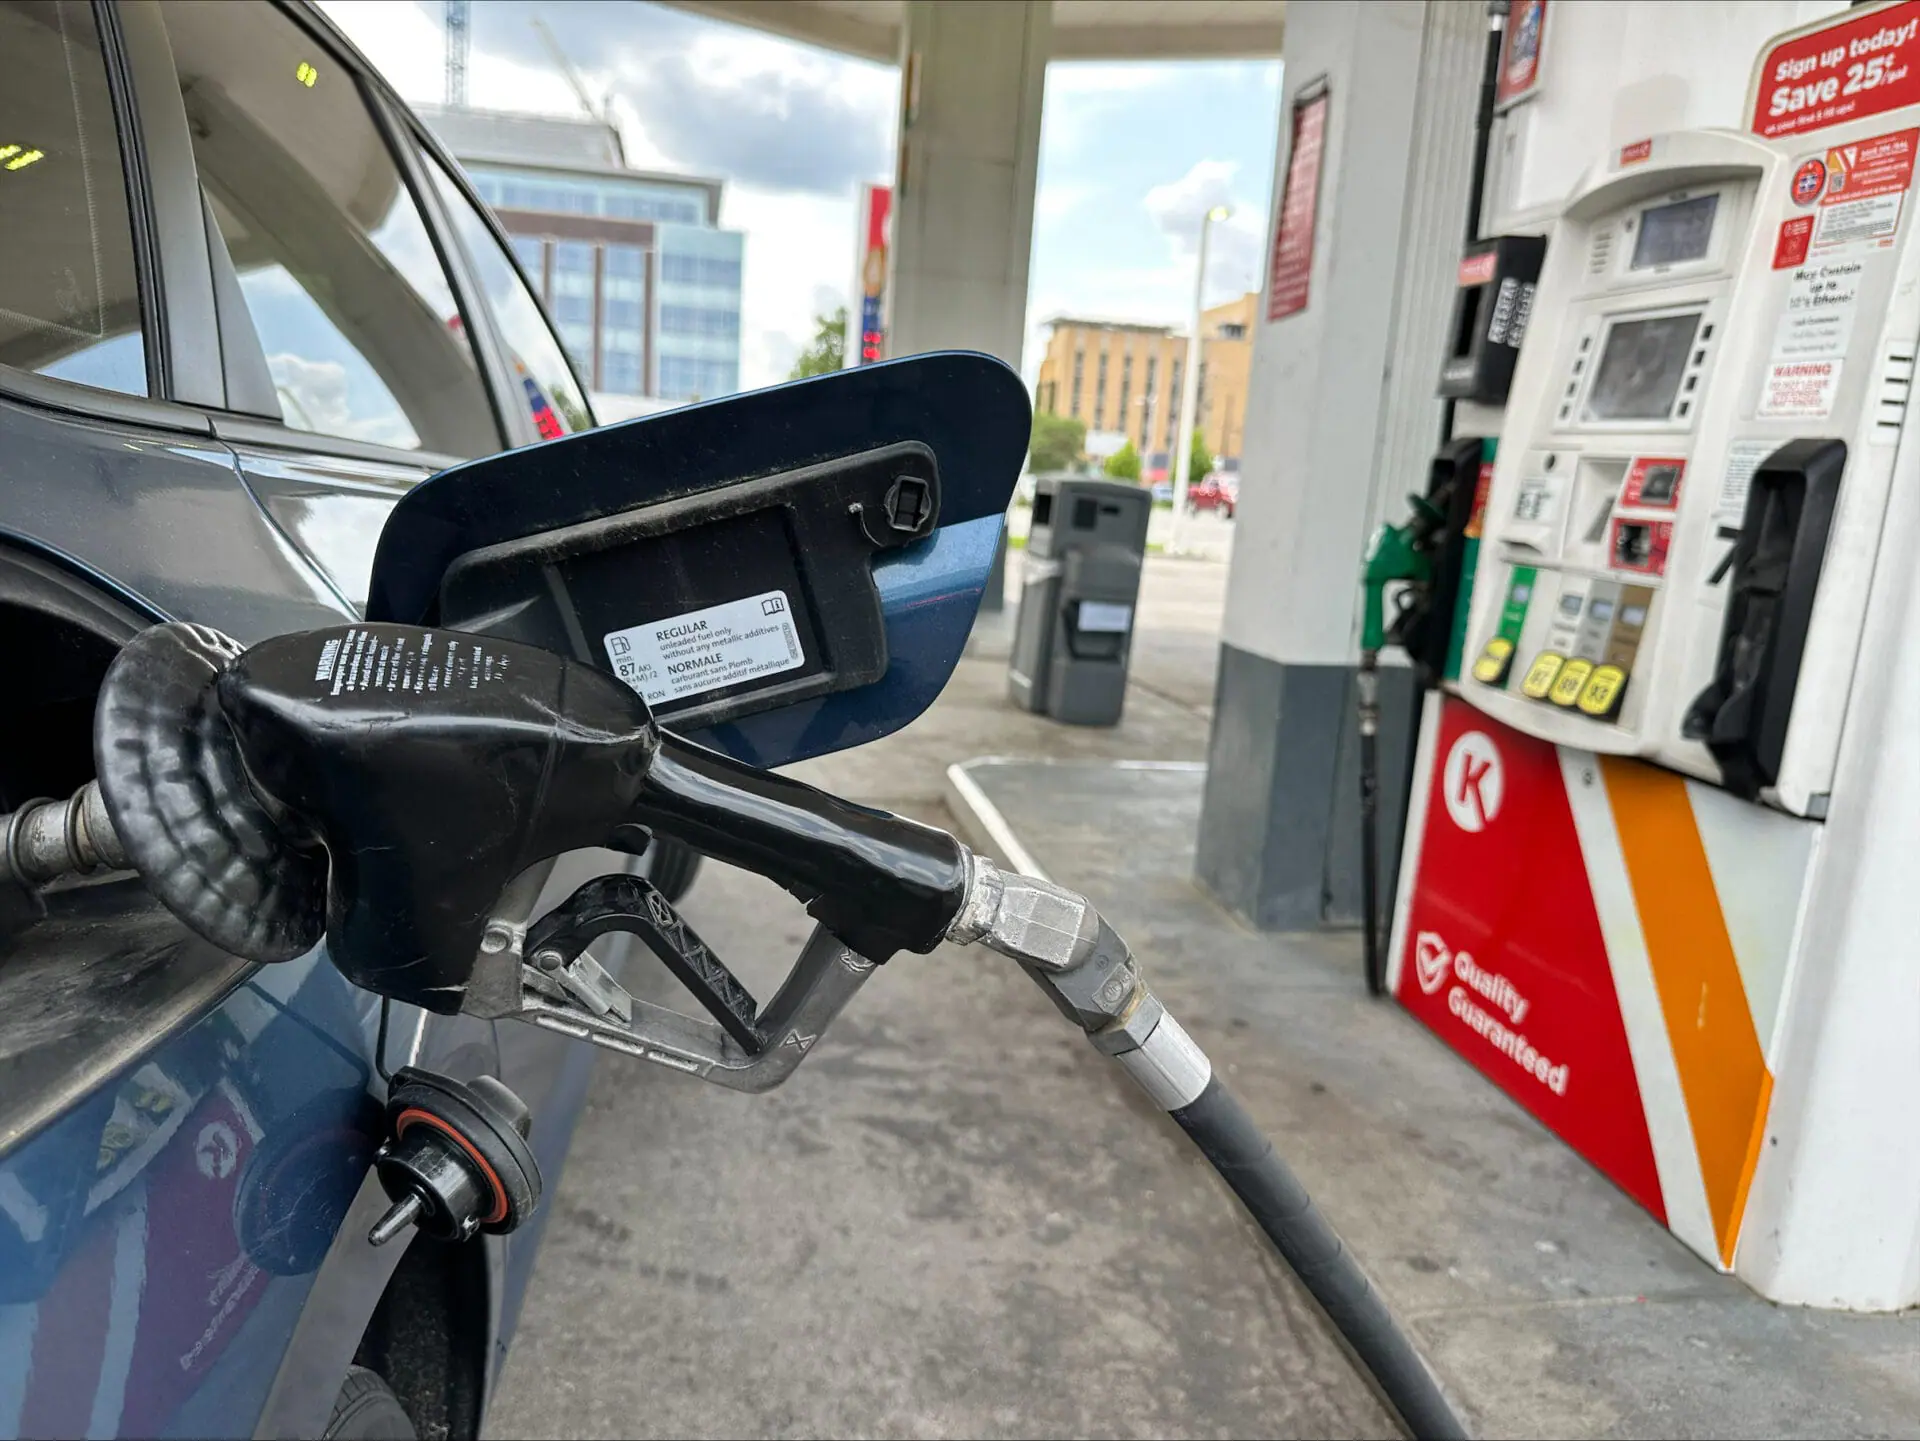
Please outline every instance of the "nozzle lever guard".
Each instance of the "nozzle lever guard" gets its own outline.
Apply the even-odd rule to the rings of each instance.
[[[496,1019],[515,1019],[741,1091],[762,1092],[777,1086],[793,1072],[878,965],[817,925],[783,985],[764,1009],[653,885],[638,876],[607,876],[588,882],[546,915],[524,926],[502,918],[489,927],[469,990],[466,1011]],[[593,939],[615,930],[638,935],[715,1018],[702,1020],[628,994],[584,952]]]

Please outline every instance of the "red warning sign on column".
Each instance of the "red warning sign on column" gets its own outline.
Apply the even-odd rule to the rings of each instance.
[[[1751,128],[1754,133],[1769,138],[1811,131],[1920,103],[1920,0],[1909,1],[1784,39],[1765,55],[1757,71]]]
[[[1330,94],[1323,87],[1315,94],[1296,100],[1293,113],[1292,144],[1270,265],[1268,319],[1273,322],[1304,310],[1308,302],[1317,215],[1317,204]]]

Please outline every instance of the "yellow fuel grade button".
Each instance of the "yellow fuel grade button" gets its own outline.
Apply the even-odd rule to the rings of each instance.
[[[1565,662],[1565,658],[1557,652],[1543,651],[1535,656],[1522,682],[1522,692],[1529,699],[1544,700]]]
[[[1611,719],[1620,702],[1627,677],[1620,667],[1612,665],[1602,665],[1595,668],[1580,693],[1577,703],[1578,709],[1589,716],[1603,720]]]
[[[1552,704],[1562,707],[1571,707],[1576,704],[1594,668],[1592,662],[1576,658],[1566,661],[1552,685],[1548,697]]]
[[[1498,686],[1504,683],[1510,670],[1514,648],[1512,642],[1505,638],[1496,636],[1488,641],[1480,657],[1476,659],[1472,668],[1472,677],[1485,684]]]

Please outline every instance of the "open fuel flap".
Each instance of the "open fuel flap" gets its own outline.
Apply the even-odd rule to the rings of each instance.
[[[1001,521],[1027,445],[1031,411],[1017,374],[990,356],[951,352],[912,357],[661,413],[472,462],[437,475],[404,498],[384,526],[372,577],[367,619],[472,631],[539,646],[618,676],[680,735],[758,766],[779,765],[872,740],[913,720],[941,691],[962,651],[990,570]]]

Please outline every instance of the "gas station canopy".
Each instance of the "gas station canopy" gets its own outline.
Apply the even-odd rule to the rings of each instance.
[[[1286,0],[1053,0],[1050,58],[1065,60],[1217,58],[1281,54]],[[676,7],[876,61],[898,61],[905,0],[667,0]]]

